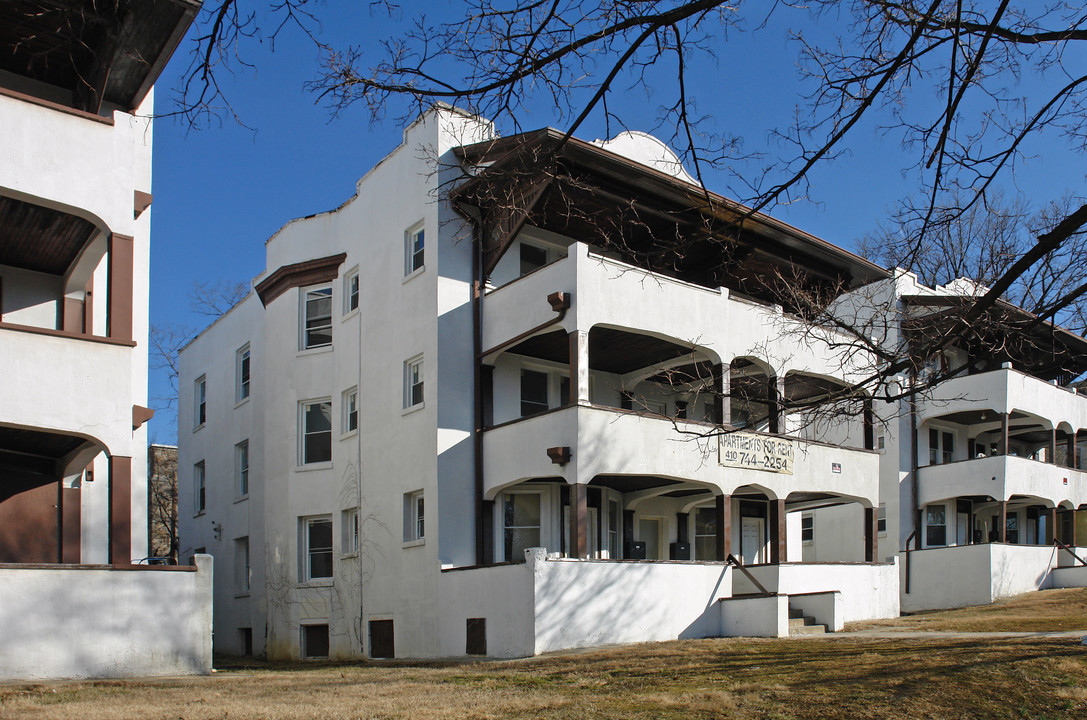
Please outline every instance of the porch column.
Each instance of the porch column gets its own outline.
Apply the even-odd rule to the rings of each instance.
[[[874,419],[873,402],[871,398],[865,398],[863,401],[863,432],[864,450],[875,450],[875,436]]]
[[[878,513],[876,508],[865,508],[864,514],[865,556],[865,562],[876,562],[878,539],[878,529],[877,525],[878,517]]]
[[[1057,507],[1049,508],[1047,523],[1047,544],[1053,544],[1058,537],[1057,528]]]
[[[131,237],[112,233],[108,239],[107,334],[111,339],[131,341],[133,337],[133,305],[134,241]]]
[[[1006,542],[1007,514],[1007,501],[1001,500],[998,506],[999,510],[998,515],[998,525],[996,536],[996,541],[1002,543]]]
[[[730,399],[728,395],[730,391],[730,376],[729,365],[718,364],[714,367],[715,385],[714,419],[716,423],[723,425],[731,425]]]
[[[132,461],[131,457],[109,456],[108,464],[108,563],[114,565],[131,564],[131,507]]]
[[[572,557],[583,558],[588,557],[587,518],[587,485],[580,483],[574,483],[570,489],[570,504],[571,510],[570,533],[570,545],[569,552]]]
[[[1049,442],[1047,450],[1047,462],[1051,464],[1056,464],[1056,438],[1057,432],[1056,427],[1050,430],[1049,438]]]
[[[715,497],[715,534],[716,556],[719,561],[725,561],[731,553],[731,537],[732,533],[731,510],[731,495],[720,495]]]
[[[485,565],[494,563],[494,513],[495,501],[491,500],[483,500],[480,505],[481,509],[482,541],[482,550],[480,563]]]
[[[784,378],[779,378],[770,376],[768,380],[767,392],[769,409],[769,433],[776,434],[783,432],[782,411],[782,400],[784,396]]]
[[[785,500],[780,499],[769,502],[770,518],[770,547],[771,555],[770,562],[774,564],[785,562],[787,558],[786,544],[786,517]]]
[[[998,444],[998,453],[1001,455],[1008,455],[1009,425],[1009,413],[1000,413],[1000,432]]]
[[[1078,518],[1077,516],[1078,510],[1073,509],[1069,511],[1071,522],[1071,540],[1070,545],[1073,547],[1078,547],[1078,543],[1077,522]]]
[[[589,403],[589,365],[588,332],[575,330],[569,333],[569,354],[570,376],[569,390],[570,394],[569,403],[573,405]]]

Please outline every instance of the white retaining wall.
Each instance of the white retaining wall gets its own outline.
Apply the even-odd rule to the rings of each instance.
[[[910,612],[988,604],[996,600],[1018,594],[1051,587],[1050,575],[1059,560],[1056,547],[991,544],[928,549],[910,552],[910,589],[902,594],[902,610]]]
[[[101,566],[64,566],[0,567],[0,679],[104,678],[209,673],[212,667],[212,595],[213,561],[209,554],[195,557],[196,570],[136,567],[132,569]]]
[[[897,563],[874,564],[862,563],[806,563],[752,566],[747,569],[768,591],[786,595],[831,592],[837,591],[842,593],[841,622],[898,617],[900,611]],[[757,590],[741,573],[735,573],[734,594],[750,593]]]

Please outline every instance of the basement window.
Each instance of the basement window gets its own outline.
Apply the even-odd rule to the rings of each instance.
[[[306,659],[327,658],[329,654],[329,626],[325,624],[301,625],[301,658]]]

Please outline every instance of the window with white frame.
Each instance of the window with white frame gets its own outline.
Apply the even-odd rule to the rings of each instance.
[[[931,505],[926,507],[926,544],[929,546],[943,546],[947,544],[946,539],[946,505]]]
[[[300,518],[300,525],[303,562],[302,571],[302,580],[306,581],[329,578],[333,577],[333,533],[331,515],[317,516]]]
[[[241,537],[234,540],[235,558],[235,593],[247,593],[250,589],[250,579],[251,575],[249,537]]]
[[[245,345],[236,352],[236,401],[240,402],[250,396],[250,370],[251,366],[250,349],[249,343]]]
[[[801,539],[803,544],[810,545],[814,542],[815,519],[813,513],[803,513],[801,519]]]
[[[877,534],[881,536],[885,536],[887,531],[887,512],[886,503],[879,503],[877,515]]]
[[[331,402],[327,399],[300,403],[300,416],[299,423],[300,431],[299,464],[303,465],[330,462],[332,458],[332,425]]]
[[[425,539],[425,519],[423,490],[412,492],[404,495],[404,542],[419,541]]]
[[[346,434],[358,430],[358,387],[345,391],[342,396],[342,428],[341,433]]]
[[[356,269],[344,277],[344,313],[347,314],[359,308],[359,274]]]
[[[359,552],[359,518],[358,507],[345,510],[341,512],[342,538],[342,552],[346,554],[355,553]]]
[[[717,550],[716,539],[717,517],[716,508],[712,506],[695,508],[694,517],[694,560],[715,561]]]
[[[249,493],[249,441],[245,440],[235,445],[235,487],[237,497],[246,497]]]
[[[537,492],[521,492],[517,493],[504,493],[502,500],[502,523],[504,559],[508,561],[523,559],[525,549],[540,546],[541,538],[541,494]]]
[[[423,357],[421,355],[404,362],[404,408],[406,409],[422,405],[424,401],[424,391]]]
[[[301,297],[302,301],[301,315],[302,319],[300,349],[308,349],[328,346],[332,344],[332,288],[328,286],[303,289]]]
[[[405,276],[410,275],[420,270],[424,267],[425,232],[421,224],[405,232]]]
[[[936,464],[949,463],[953,461],[954,453],[954,433],[931,428],[929,429],[929,464]]]
[[[204,512],[206,508],[206,480],[205,461],[202,460],[194,464],[193,476],[194,478],[194,512],[198,514]]]
[[[194,428],[202,427],[206,422],[207,415],[206,410],[207,397],[206,390],[206,376],[201,375],[194,383]]]

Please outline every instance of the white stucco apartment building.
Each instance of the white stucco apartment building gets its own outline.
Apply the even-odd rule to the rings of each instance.
[[[813,423],[781,411],[782,403],[820,396],[850,380],[861,365],[829,346],[836,337],[797,320],[774,278],[788,274],[822,287],[857,287],[889,275],[875,265],[760,214],[737,226],[735,204],[697,190],[667,147],[649,136],[629,132],[607,143],[562,139],[551,129],[499,139],[487,122],[439,107],[405,130],[403,142],[357,183],[356,194],[334,210],[290,222],[266,242],[266,269],[254,281],[254,292],[182,350],[179,404],[181,556],[204,551],[216,557],[215,638],[217,650],[279,657],[515,656],[602,643],[735,634],[786,634],[790,615],[809,616],[833,630],[847,620],[898,615],[898,568],[875,557],[879,470],[872,422],[841,423],[816,439]],[[838,556],[802,562],[809,510],[840,505],[856,529]]]
[[[1087,585],[1087,551],[1087,475],[1083,450],[1087,445],[1087,400],[1071,383],[1087,370],[1087,340],[1000,301],[955,341],[934,355],[919,355],[919,372],[904,372],[889,390],[907,392],[900,401],[876,404],[875,410],[883,420],[877,442],[881,454],[879,558],[900,557],[902,610],[912,611],[986,604],[1006,596],[1043,588]],[[913,274],[898,270],[893,278],[876,282],[842,299],[843,314],[860,319],[874,341],[915,355],[946,331],[986,289],[964,278],[932,289],[918,282]],[[815,514],[812,529],[814,544],[833,553],[842,524],[832,509]]]
[[[153,83],[189,25],[200,3],[172,0],[146,3],[3,3],[0,14],[0,288],[0,678],[74,677],[195,672],[210,670],[210,557],[196,568],[148,570],[132,564],[147,555],[146,459],[148,291]]]

